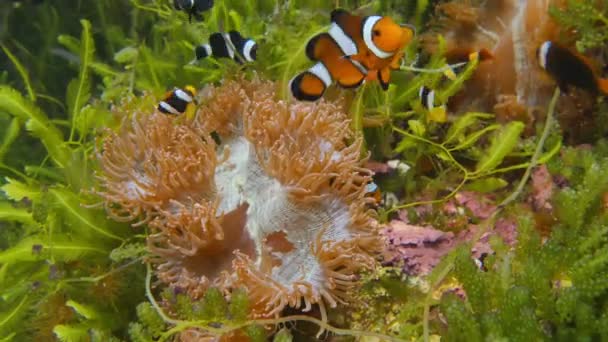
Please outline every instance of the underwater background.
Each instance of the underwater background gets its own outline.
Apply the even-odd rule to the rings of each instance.
[[[0,2],[0,326],[0,341],[552,341],[608,341],[608,125],[608,107],[602,85],[608,58],[608,0],[374,0],[251,0],[175,1],[184,6],[202,6],[192,14],[168,0],[23,0]],[[375,76],[352,88],[331,85],[318,101],[296,101],[290,80],[315,65],[307,46],[313,37],[329,30],[336,7],[361,16],[386,16],[416,29],[413,38],[403,45],[386,90]],[[235,30],[256,44],[254,61],[209,56],[196,60],[195,50],[215,33]],[[593,73],[592,87],[568,84],[562,77],[576,59]],[[158,103],[176,101],[174,87],[192,89],[192,101],[177,115],[162,113]],[[543,65],[540,51],[547,40],[565,48],[570,59],[548,54]]]

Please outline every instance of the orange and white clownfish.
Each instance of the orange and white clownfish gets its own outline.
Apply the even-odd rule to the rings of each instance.
[[[257,43],[249,38],[245,38],[237,31],[234,30],[227,33],[218,32],[211,34],[208,44],[203,44],[196,47],[195,50],[196,59],[199,60],[211,56],[218,58],[229,58],[234,60],[240,64],[247,62],[252,62],[256,60],[257,54]]]
[[[379,187],[378,186],[375,182],[371,182],[366,185],[365,193],[365,197],[370,198],[372,199],[371,203],[369,203],[368,207],[377,209],[379,206],[383,204],[382,192],[381,192]]]
[[[608,95],[608,79],[598,77],[591,66],[589,61],[585,57],[571,51],[567,48],[552,41],[546,41],[541,44],[537,50],[537,56],[540,67],[544,69],[556,82],[562,91],[567,91],[567,86],[574,86],[588,91],[594,94],[600,92],[605,95]]]
[[[175,87],[172,91],[167,92],[157,107],[159,111],[166,114],[170,114],[177,115],[186,113],[189,116],[194,113],[195,102],[194,99],[195,88],[191,86],[185,86],[184,89]]]
[[[414,30],[409,26],[396,24],[390,17],[374,16],[364,17],[353,15],[342,9],[335,9],[331,14],[332,23],[328,32],[320,34],[310,39],[306,47],[306,54],[309,59],[317,62],[314,66],[294,77],[290,82],[289,86],[293,96],[298,100],[305,101],[316,101],[322,96],[327,88],[334,82],[345,88],[355,88],[361,85],[365,80],[378,80],[384,90],[388,89],[391,69],[398,69],[403,54],[401,50],[410,42],[414,35]]]

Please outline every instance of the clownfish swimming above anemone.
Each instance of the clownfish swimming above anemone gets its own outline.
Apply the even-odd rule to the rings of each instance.
[[[256,60],[257,56],[257,43],[249,38],[245,38],[237,31],[233,30],[227,33],[221,32],[216,32],[210,35],[208,44],[203,44],[196,47],[195,52],[196,60],[200,60],[207,57],[212,56],[216,58],[228,58],[233,60],[240,64],[247,62],[252,62]]]
[[[397,24],[391,18],[376,15],[364,17],[354,15],[342,9],[337,9],[331,12],[331,26],[328,32],[322,33],[310,39],[306,47],[306,55],[312,61],[317,62],[311,68],[295,76],[290,82],[289,87],[294,98],[303,101],[315,101],[321,98],[327,88],[334,82],[345,88],[357,88],[366,81],[378,80],[384,90],[388,89],[391,71],[399,68],[403,54],[402,50],[413,38],[415,31],[411,26]]]
[[[186,117],[191,118],[194,116],[196,101],[195,103],[194,96],[196,89],[192,86],[187,85],[183,88],[176,87],[172,90],[166,93],[163,98],[159,103],[157,108],[161,113],[177,115],[186,114]]]
[[[591,65],[591,62],[585,57],[569,50],[569,49],[552,41],[546,41],[541,44],[537,50],[537,56],[539,64],[556,82],[559,88],[566,93],[568,86],[574,86],[588,91],[596,95],[600,93],[608,97],[608,79],[602,78],[598,76]]]

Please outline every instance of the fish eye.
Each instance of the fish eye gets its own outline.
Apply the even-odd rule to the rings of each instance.
[[[382,33],[378,30],[373,30],[373,35],[376,36],[380,36],[381,34]]]

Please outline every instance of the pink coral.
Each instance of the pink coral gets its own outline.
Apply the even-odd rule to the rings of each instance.
[[[542,209],[551,210],[553,206],[550,204],[550,200],[553,194],[554,186],[553,180],[551,175],[548,170],[546,165],[542,165],[534,169],[531,177],[532,185],[532,196],[531,200],[534,208],[538,210]]]
[[[401,221],[393,220],[388,225],[382,232],[387,238],[387,246],[384,256],[385,263],[397,265],[401,263],[404,270],[407,274],[423,275],[429,273],[432,269],[441,259],[446,254],[455,246],[454,234],[450,232],[443,232],[432,228],[422,227],[407,224]]]

